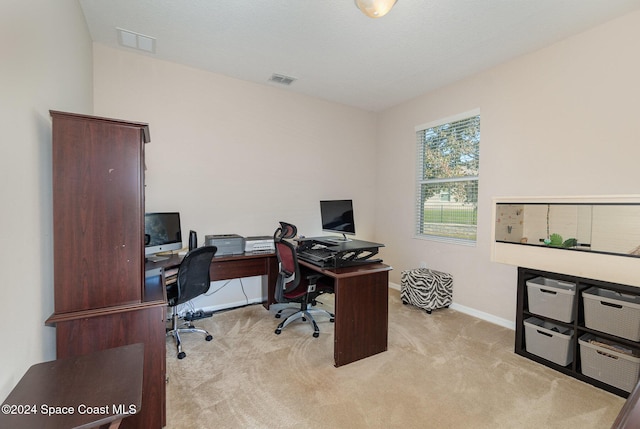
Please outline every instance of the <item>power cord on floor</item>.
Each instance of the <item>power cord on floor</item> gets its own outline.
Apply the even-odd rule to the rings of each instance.
[[[239,280],[242,292],[244,296],[246,304],[213,311],[196,310],[191,300],[183,304],[178,307],[178,312],[183,320],[188,321],[192,321],[210,317],[214,314],[227,311],[246,307],[251,305],[260,304],[262,303],[250,303],[244,287],[244,283],[240,277]],[[229,284],[233,279],[227,281],[216,289],[202,295],[211,296],[218,292]]]
[[[222,289],[229,284],[232,280],[227,280],[226,282],[216,289],[210,292],[205,293],[204,295],[207,296],[211,296],[213,295]]]
[[[242,292],[245,297],[246,303],[247,304],[249,304],[249,302],[247,294],[246,294],[242,280],[242,278],[239,278],[240,283]]]

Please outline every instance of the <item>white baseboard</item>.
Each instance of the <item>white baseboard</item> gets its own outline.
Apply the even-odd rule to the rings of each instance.
[[[500,326],[504,327],[508,329],[515,330],[515,323],[506,319],[500,318],[491,314],[487,313],[465,306],[453,302],[450,306],[451,309],[458,311]],[[249,304],[262,303],[262,298],[250,299],[249,302],[245,301],[226,303],[224,305],[212,306],[206,306],[198,309],[205,311],[216,311],[243,306]],[[389,281],[389,288],[400,291],[400,285]]]
[[[454,302],[450,306],[451,309],[458,311],[500,326],[513,330],[515,330],[515,322],[506,319],[500,318],[491,314],[487,313],[468,307],[458,304]],[[396,284],[392,282],[389,282],[389,286],[391,289],[400,290],[400,285]]]
[[[458,304],[454,303],[449,307],[455,310],[478,318],[486,321],[506,328],[511,330],[515,330],[515,322],[510,321],[506,319],[500,318],[491,314],[487,313],[468,307]]]
[[[219,305],[195,306],[194,309],[197,310],[216,312],[222,310],[232,309],[234,308],[246,306],[246,305],[262,303],[264,299],[260,298],[256,298],[254,299],[246,300],[234,302],[229,302]],[[179,309],[179,313],[182,317],[186,312],[191,310],[191,307],[183,304]]]

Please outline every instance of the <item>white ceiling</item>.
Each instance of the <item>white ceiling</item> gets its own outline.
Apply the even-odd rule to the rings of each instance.
[[[368,18],[359,11],[352,0],[79,0],[94,42],[122,49],[133,50],[118,46],[116,26],[156,38],[156,53],[146,55],[265,85],[279,85],[268,81],[274,73],[298,78],[286,90],[308,95],[372,111],[379,111],[489,68],[497,64],[538,49],[599,24],[640,8],[640,0],[400,0],[387,16],[376,19]]]

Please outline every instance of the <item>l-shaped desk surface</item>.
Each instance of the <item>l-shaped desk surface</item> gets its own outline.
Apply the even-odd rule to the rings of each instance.
[[[303,261],[299,261],[302,266],[327,276],[333,279],[335,292],[334,361],[336,367],[344,365],[387,350],[388,328],[388,272],[393,268],[381,263],[375,263],[332,269],[322,268]],[[266,298],[262,305],[267,309],[275,302],[275,290],[278,273],[278,263],[275,253],[256,252],[239,255],[218,256],[213,258],[210,271],[211,281],[215,281],[258,276],[262,276],[262,293]],[[168,260],[146,263],[146,270],[175,267],[179,265],[182,257],[174,254]]]

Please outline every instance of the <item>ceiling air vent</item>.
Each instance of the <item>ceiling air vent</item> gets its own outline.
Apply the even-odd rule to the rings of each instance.
[[[269,80],[269,81],[280,84],[285,85],[289,85],[294,82],[296,78],[278,74],[273,74]]]

